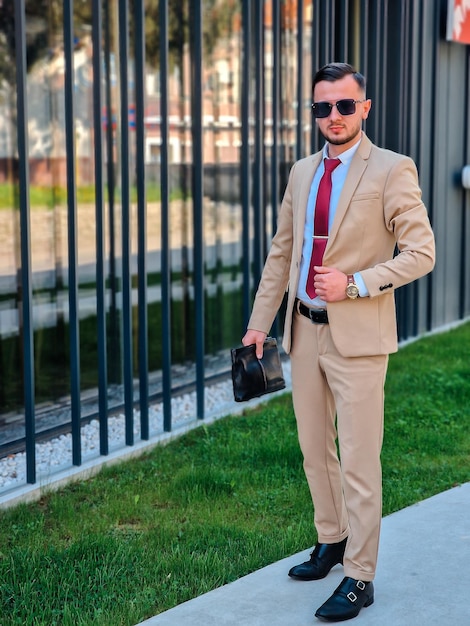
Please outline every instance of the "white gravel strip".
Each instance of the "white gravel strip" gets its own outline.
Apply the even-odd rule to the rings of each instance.
[[[235,403],[234,398],[231,379],[205,388],[205,420],[197,420],[196,393],[192,392],[172,399],[172,432],[182,430],[182,432],[228,415],[239,413],[247,408],[268,400],[267,396],[244,403]],[[54,475],[72,467],[72,438],[70,433],[36,445],[36,468],[38,485],[45,480],[50,483]],[[26,484],[26,454],[23,452],[0,459],[0,496],[6,492],[14,491]],[[82,463],[99,458],[105,463],[108,457],[99,457],[99,423],[96,419],[81,428]],[[122,452],[123,457],[131,448],[125,444],[125,422],[124,415],[108,418],[108,439],[110,452]],[[161,441],[166,434],[163,430],[163,404],[157,404],[149,408],[150,441],[145,444]],[[140,444],[140,412],[136,410],[134,414],[134,442]],[[290,361],[283,361],[283,369],[287,390],[291,388]]]

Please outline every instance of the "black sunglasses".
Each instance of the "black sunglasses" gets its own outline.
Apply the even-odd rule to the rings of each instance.
[[[339,114],[345,116],[354,114],[356,111],[356,103],[361,103],[366,101],[364,100],[342,99],[333,104],[325,101],[315,102],[311,105],[313,114],[315,118],[325,118],[329,116],[333,107],[335,105],[339,113]]]

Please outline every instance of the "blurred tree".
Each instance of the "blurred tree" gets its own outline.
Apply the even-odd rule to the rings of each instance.
[[[51,52],[51,43],[59,45],[62,28],[63,0],[25,0],[27,63],[28,68]],[[240,13],[240,4],[238,0],[203,0],[203,31],[204,53],[210,56],[219,40],[232,32],[234,16]],[[190,13],[188,0],[170,0],[168,4],[169,51],[171,65],[180,65],[182,61],[182,53],[185,42],[189,42],[190,30]],[[6,0],[0,4],[0,50],[4,51],[0,56],[0,78],[8,79],[11,74],[11,67],[15,54],[15,15],[14,0]],[[159,0],[145,0],[146,53],[150,62],[158,65],[159,47]],[[92,0],[74,0],[73,6],[75,22],[78,29],[83,25],[91,26],[93,5]],[[129,0],[129,15],[133,15],[135,0]],[[132,42],[133,26],[131,17],[130,36]]]
[[[240,13],[240,2],[236,0],[203,0],[202,10],[203,14],[203,34],[204,52],[210,55],[219,40],[232,32],[234,16]],[[181,54],[185,43],[189,42],[190,32],[190,9],[188,0],[171,0],[168,4],[168,21],[170,62],[177,65],[181,58]],[[151,61],[158,61],[160,40],[159,35],[159,0],[147,0],[145,13],[146,19],[146,53]],[[131,5],[135,1],[131,0]]]

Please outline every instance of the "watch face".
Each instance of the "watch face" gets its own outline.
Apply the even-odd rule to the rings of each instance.
[[[358,297],[359,293],[359,289],[358,289],[357,285],[353,284],[349,284],[346,289],[346,292],[349,298],[354,298]]]

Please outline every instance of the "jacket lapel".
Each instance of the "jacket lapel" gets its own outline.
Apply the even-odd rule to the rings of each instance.
[[[304,161],[304,165],[297,173],[297,178],[294,184],[300,183],[299,186],[298,198],[293,202],[293,206],[299,210],[294,211],[295,226],[294,235],[294,243],[298,244],[295,256],[300,259],[302,252],[306,215],[310,190],[314,174],[321,161],[322,155],[322,150]]]

